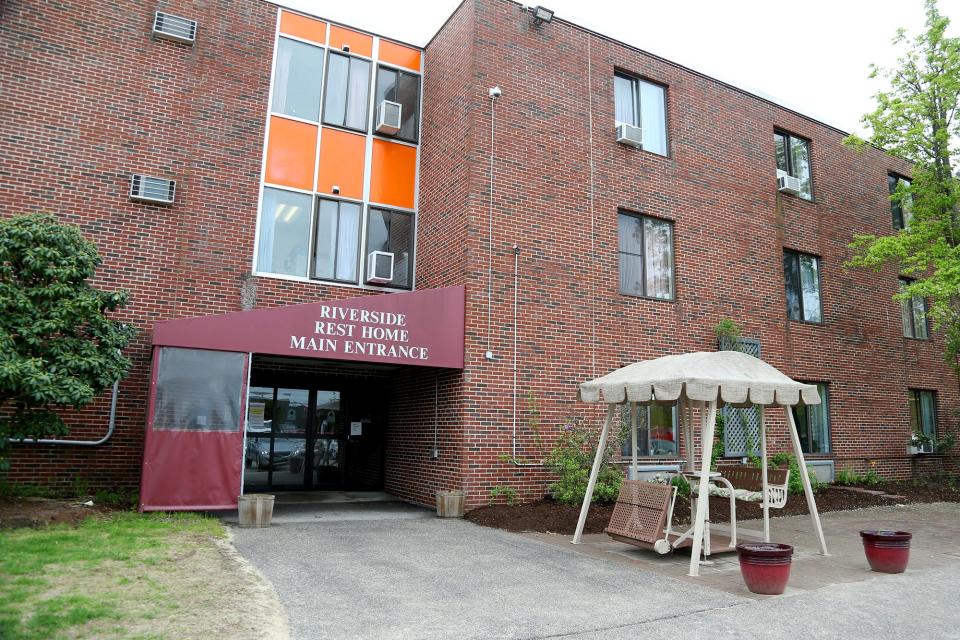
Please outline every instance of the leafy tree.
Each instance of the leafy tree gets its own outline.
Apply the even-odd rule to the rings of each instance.
[[[892,42],[905,49],[895,68],[885,70],[873,66],[870,77],[883,77],[889,81],[889,90],[876,94],[876,109],[861,120],[872,130],[871,143],[914,164],[912,183],[901,183],[891,198],[912,208],[912,216],[905,228],[890,236],[857,235],[851,245],[855,255],[848,265],[878,269],[892,263],[905,275],[915,278],[896,298],[902,302],[916,296],[930,300],[928,314],[935,327],[944,331],[947,345],[945,358],[957,370],[960,352],[960,220],[957,215],[960,192],[953,168],[958,159],[957,143],[960,126],[957,116],[960,99],[960,39],[945,35],[950,20],[939,13],[935,0],[925,0],[926,22],[924,31],[910,42],[901,28]],[[851,135],[845,142],[857,148],[867,143],[863,139]]]
[[[51,214],[30,214],[0,220],[0,471],[8,469],[6,450],[8,438],[41,437],[67,434],[67,426],[55,412],[58,407],[83,407],[128,373],[130,362],[119,352],[133,339],[134,329],[108,317],[108,313],[124,306],[129,298],[125,291],[108,292],[96,289],[87,282],[102,261],[94,244],[84,239],[77,227],[60,224]]]

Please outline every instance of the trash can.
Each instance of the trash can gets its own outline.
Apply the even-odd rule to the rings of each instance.
[[[464,514],[465,493],[461,490],[453,490],[449,491],[437,491],[436,496],[436,507],[438,517],[453,518],[462,518]]]
[[[238,497],[238,506],[239,526],[244,527],[266,527],[271,525],[275,496],[267,494],[246,494]]]

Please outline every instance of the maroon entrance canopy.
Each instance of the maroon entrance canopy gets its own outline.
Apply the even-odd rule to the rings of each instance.
[[[159,322],[154,326],[153,345],[290,356],[463,369],[464,355],[464,286],[360,297],[337,301],[328,301]]]

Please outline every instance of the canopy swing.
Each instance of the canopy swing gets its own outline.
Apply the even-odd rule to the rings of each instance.
[[[637,407],[652,404],[677,405],[686,449],[686,476],[692,479],[691,490],[696,496],[692,514],[693,526],[686,533],[674,535],[670,528],[675,489],[667,485],[626,481],[617,506],[624,502],[636,526],[627,540],[623,512],[618,516],[616,507],[609,531],[614,538],[651,547],[662,553],[687,541],[692,548],[689,575],[698,576],[701,552],[710,553],[710,536],[708,523],[710,487],[717,482],[725,485],[731,504],[731,544],[736,542],[735,498],[738,492],[723,474],[710,471],[717,407],[727,405],[739,407],[758,406],[760,414],[760,443],[761,451],[760,492],[763,505],[764,539],[769,542],[769,508],[782,505],[781,494],[785,497],[785,486],[771,485],[767,461],[765,407],[783,406],[798,467],[805,471],[805,462],[791,407],[797,404],[820,404],[820,398],[816,386],[794,381],[764,361],[736,351],[719,351],[673,355],[632,364],[580,385],[579,396],[583,402],[607,404],[607,410],[573,542],[580,543],[616,406],[626,403],[631,407],[632,469],[637,470]],[[821,555],[828,554],[808,473],[800,473],[812,523],[818,537]],[[693,411],[696,407],[700,413],[700,461],[698,466],[695,448]]]

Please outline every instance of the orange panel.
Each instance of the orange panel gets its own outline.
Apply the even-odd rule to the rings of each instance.
[[[381,39],[379,49],[379,59],[385,62],[410,69],[419,72],[421,67],[421,53],[419,50]]]
[[[333,25],[331,25],[330,38],[329,45],[331,49],[342,50],[343,45],[348,45],[351,53],[368,57],[372,57],[372,46],[373,38],[371,36]]]
[[[360,135],[324,127],[322,132],[317,187],[319,193],[333,194],[332,185],[340,186],[340,196],[362,200],[366,136]]]
[[[323,45],[326,43],[326,23],[293,13],[281,11],[280,32],[289,35],[305,39]]]
[[[317,140],[317,126],[273,116],[270,121],[270,128],[267,152],[265,180],[270,183],[308,190],[312,191]]]
[[[370,200],[379,203],[412,209],[415,204],[414,199],[416,179],[416,147],[399,144],[379,139],[374,139],[373,146],[371,173]]]

